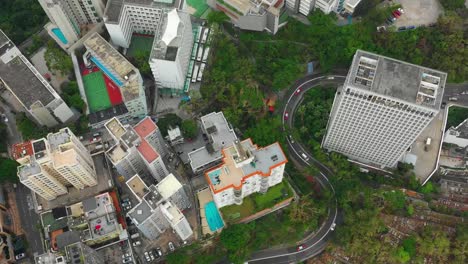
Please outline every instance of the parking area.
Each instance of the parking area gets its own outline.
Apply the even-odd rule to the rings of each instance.
[[[392,2],[396,3],[400,3],[405,12],[400,18],[395,21],[395,27],[404,27],[413,26],[417,27],[422,25],[427,26],[431,24],[436,22],[438,17],[442,13],[443,9],[438,0],[417,0],[419,1],[411,0],[400,0]]]
[[[137,263],[134,259],[134,254],[133,256],[131,248],[129,245],[129,240],[124,240],[112,245],[98,250],[97,252],[101,254],[102,254],[103,258],[106,263],[126,263],[128,264]]]

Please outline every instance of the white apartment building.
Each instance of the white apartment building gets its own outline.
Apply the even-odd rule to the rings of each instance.
[[[209,170],[205,173],[205,177],[208,183],[215,202],[218,208],[234,204],[240,205],[243,201],[243,198],[254,193],[266,193],[270,187],[280,183],[283,179],[284,170],[287,160],[278,142],[263,148],[259,148],[250,141],[252,140],[248,139],[241,142],[236,140],[234,144],[222,150],[223,156],[223,163],[219,167]]]
[[[360,2],[362,0],[286,0],[286,7],[294,12],[299,13],[303,15],[308,16],[311,11],[318,9],[322,11],[323,13],[328,14],[332,12],[342,13],[343,11],[349,14],[353,14],[354,10]]]
[[[74,114],[71,110],[58,94],[37,70],[19,50],[9,38],[0,29],[0,89],[7,89],[13,96],[23,107],[26,113],[34,119],[41,126],[53,127],[61,123],[65,123],[72,118]]]
[[[439,112],[444,91],[447,74],[439,71],[412,64],[364,51],[358,50],[355,55],[344,85],[337,90],[327,128],[327,133],[323,140],[322,145],[326,150],[339,152],[354,160],[374,166],[383,167],[394,167],[420,134]]]
[[[232,145],[237,138],[237,137],[234,131],[230,126],[228,122],[225,118],[222,112],[213,112],[201,117],[200,122],[203,133],[207,135],[208,139],[208,143],[204,146],[192,151],[188,155],[188,160],[192,169],[195,174],[203,172],[203,171],[216,165],[222,160],[222,149]]]
[[[93,63],[118,86],[122,95],[123,101],[130,117],[141,119],[147,115],[147,105],[142,77],[138,69],[131,64],[128,60],[109,44],[102,36],[97,33],[93,33],[89,38],[84,41],[84,45],[87,51],[83,56],[84,61],[87,66]]]
[[[49,34],[62,48],[66,49],[68,48],[81,38],[88,25],[100,23],[104,12],[104,4],[103,0],[38,0],[51,22],[45,26]]]
[[[169,228],[172,228],[183,241],[194,235],[189,223],[181,211],[191,206],[187,195],[181,183],[177,180],[173,174],[170,174],[156,185],[147,186],[140,177],[136,175],[126,182],[127,185],[140,203],[126,214],[135,224],[142,233],[149,239],[156,239]]]
[[[175,8],[173,10],[164,15],[159,27],[156,31],[149,62],[155,81],[159,89],[169,89],[173,95],[182,93],[184,88],[194,39],[189,14],[182,12],[178,12]]]
[[[18,168],[18,175],[22,183],[45,199],[51,200],[68,192],[67,187],[72,186],[77,189],[83,189],[89,186],[93,186],[97,184],[97,179],[92,158],[83,145],[67,127],[58,132],[48,134],[47,139],[41,139],[17,144],[13,146],[13,157],[21,164]]]
[[[160,25],[164,13],[172,9],[176,6],[178,1],[168,0],[108,0],[104,15],[104,22],[113,44],[126,48],[130,46],[131,38],[133,33],[150,34],[154,34]]]
[[[115,167],[119,174],[127,180],[137,174],[143,177],[149,177],[160,181],[169,173],[162,159],[162,154],[165,150],[165,146],[163,142],[158,128],[151,119],[147,117],[134,127],[128,126],[123,126],[117,118],[110,119],[105,125],[106,128],[115,140],[115,145],[110,148],[106,153],[107,157]]]
[[[231,22],[240,28],[245,30],[260,31],[266,31],[275,35],[280,27],[286,24],[286,23],[279,20],[284,11],[283,8],[284,4],[284,0],[273,0],[269,1],[265,0],[207,0],[207,4],[212,8],[225,13],[231,20]]]

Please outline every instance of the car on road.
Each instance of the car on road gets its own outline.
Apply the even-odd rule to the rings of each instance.
[[[456,97],[449,97],[448,100],[451,101],[458,101],[458,98]]]
[[[25,256],[25,253],[21,253],[15,256],[16,261],[17,260],[19,260],[25,258],[26,254]]]
[[[309,157],[304,153],[301,154],[301,156],[305,159],[303,160],[308,161],[309,159]]]
[[[288,112],[285,112],[284,116],[284,120],[288,120],[289,114]]]
[[[336,226],[336,223],[333,223],[330,228],[331,231],[335,231],[334,230]]]
[[[304,250],[304,245],[299,245],[297,248],[297,250],[298,252]]]
[[[303,90],[300,88],[296,89],[296,90],[294,94],[296,95],[301,94],[299,93]]]
[[[331,76],[326,78],[329,80],[334,80],[335,77]]]
[[[291,144],[294,144],[295,141],[294,140],[292,136],[293,135],[288,135],[289,140]]]
[[[175,248],[173,243],[171,241],[170,243],[169,241],[168,246],[171,251],[175,251]]]

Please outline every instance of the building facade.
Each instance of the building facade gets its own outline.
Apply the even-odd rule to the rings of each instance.
[[[155,81],[159,89],[167,89],[174,95],[182,93],[185,85],[194,38],[192,31],[192,27],[189,14],[182,12],[178,12],[175,8],[173,10],[164,15],[159,27],[156,31],[149,62]]]
[[[320,9],[323,13],[328,14],[332,12],[341,13],[353,14],[355,9],[361,0],[286,0],[286,7],[290,10],[296,13],[299,13],[303,15],[308,16],[312,10]]]
[[[80,39],[83,34],[83,30],[86,31],[86,26],[101,22],[104,11],[104,2],[101,0],[38,0],[51,22],[52,23],[45,26],[49,34],[62,48],[66,49],[72,45],[78,40]]]
[[[160,26],[162,18],[164,13],[174,8],[178,1],[166,0],[109,0],[107,3],[104,16],[105,25],[113,43],[114,44],[126,48],[130,47],[131,38],[133,33],[150,34],[154,34]]]
[[[35,122],[42,126],[52,127],[70,120],[74,115],[69,107],[47,81],[18,49],[10,39],[0,29],[0,90],[5,89],[9,91],[13,96],[23,107],[28,115],[33,118]]]
[[[148,177],[160,181],[169,173],[162,159],[162,153],[165,153],[165,144],[157,127],[148,116],[134,127],[129,126],[123,126],[117,118],[113,118],[104,125],[114,139],[115,145],[110,148],[106,153],[108,158],[121,176],[128,180],[136,174],[147,179]]]
[[[46,139],[41,139],[17,144],[13,146],[13,157],[21,164],[18,168],[18,175],[20,182],[42,197],[47,200],[52,200],[61,195],[68,193],[68,187],[72,186],[77,189],[83,189],[97,184],[97,178],[92,158],[83,145],[67,127],[56,133],[50,133]]]
[[[234,144],[222,150],[223,156],[223,162],[220,166],[207,171],[205,177],[208,183],[215,202],[218,208],[234,204],[240,205],[243,201],[243,198],[254,193],[266,193],[270,187],[282,182],[284,170],[287,160],[278,142],[263,148],[259,148],[250,141],[252,140],[248,139],[241,142],[236,140]]]
[[[284,0],[275,0],[271,1],[259,0],[243,0],[239,1],[229,0],[221,1],[223,0],[208,0],[207,3],[211,8],[224,12],[231,20],[233,24],[242,29],[254,31],[266,31],[273,34],[276,34],[279,28],[285,24],[280,21],[280,17],[283,13]]]
[[[354,160],[367,164],[380,167],[395,167],[402,156],[408,149],[423,130],[439,112],[442,100],[447,74],[439,71],[411,64],[368,52],[358,50],[355,55],[344,85],[337,90],[327,127],[327,132],[323,140],[322,145],[326,150],[339,152]]]
[[[93,33],[89,38],[84,41],[84,45],[87,51],[83,56],[86,66],[95,65],[111,79],[119,89],[123,99],[124,104],[128,111],[129,118],[139,119],[144,118],[148,113],[144,87],[142,77],[138,69],[132,65],[129,61],[108,43],[102,36],[97,33]]]
[[[191,206],[190,202],[182,184],[177,180],[173,174],[170,174],[156,185],[147,186],[137,174],[126,183],[130,189],[135,195],[139,202],[134,208],[126,214],[135,224],[145,237],[152,240],[156,239],[163,233],[170,228],[184,241],[194,234],[191,227],[181,210],[187,209]]]

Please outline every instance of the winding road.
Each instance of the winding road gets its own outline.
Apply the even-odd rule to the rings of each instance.
[[[326,220],[318,230],[304,239],[302,243],[303,249],[298,252],[297,247],[291,247],[275,249],[269,249],[256,252],[252,255],[248,263],[263,264],[297,263],[315,256],[322,252],[325,248],[332,231],[332,225],[340,220],[340,216],[335,199],[333,206],[329,208],[328,216]],[[320,85],[332,85],[337,86],[344,83],[346,76],[342,75],[324,75],[322,76],[307,76],[297,81],[293,87],[292,92],[288,95],[288,99],[283,109],[283,127],[284,129],[293,127],[294,114],[297,108],[301,103],[305,92]],[[323,188],[331,189],[334,194],[334,189],[327,177],[332,177],[332,171],[317,160],[313,158],[299,142],[292,140],[288,137],[287,140],[289,149],[291,150],[290,154],[294,160],[298,160],[299,164],[305,167],[313,164],[318,168],[320,172],[316,177]],[[284,119],[285,114],[288,113],[288,118]],[[296,92],[300,89],[300,92]]]

